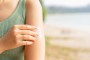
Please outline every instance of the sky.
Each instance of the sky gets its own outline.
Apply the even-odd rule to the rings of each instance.
[[[54,5],[59,6],[64,6],[75,7],[88,6],[86,5],[90,4],[90,0],[44,0],[45,5],[48,6]]]

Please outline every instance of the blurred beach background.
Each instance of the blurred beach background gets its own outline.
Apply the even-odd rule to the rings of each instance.
[[[44,17],[45,15],[44,20],[45,35],[46,37],[46,60],[90,60],[90,0],[41,0],[43,1]]]

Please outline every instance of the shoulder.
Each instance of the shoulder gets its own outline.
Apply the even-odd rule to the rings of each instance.
[[[39,0],[26,0],[26,4],[27,4],[31,5],[39,2]]]
[[[26,0],[26,7],[27,11],[29,9],[31,9],[31,7],[35,7],[40,5],[40,0]]]

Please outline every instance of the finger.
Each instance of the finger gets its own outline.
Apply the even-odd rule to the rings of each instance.
[[[19,34],[26,35],[37,36],[38,34],[36,32],[28,30],[21,30],[20,29]]]
[[[23,41],[22,40],[21,45],[29,45],[33,44],[33,42],[27,41]]]
[[[37,28],[35,26],[27,25],[14,25],[15,28],[22,30],[33,30]]]
[[[22,35],[23,40],[30,41],[35,41],[37,39],[35,37],[28,35]]]

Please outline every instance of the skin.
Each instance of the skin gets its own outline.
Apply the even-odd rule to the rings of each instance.
[[[25,45],[24,55],[25,59],[23,60],[44,60],[45,58],[44,59],[45,55],[45,43],[43,31],[42,11],[41,4],[40,6],[39,0],[26,0],[26,25],[16,25],[11,28],[1,39],[0,42],[0,53],[4,52],[6,50],[12,49],[20,46]],[[3,0],[2,4],[1,2],[0,5],[0,22],[9,17],[13,12],[17,6],[17,5],[19,1],[20,0]],[[24,39],[26,41],[21,41]],[[12,35],[12,39],[11,37]],[[11,43],[13,44],[10,44]]]
[[[37,39],[34,43],[34,44],[30,46],[26,46],[25,49],[25,58],[26,56],[25,60],[44,60],[45,52],[45,42],[43,33],[43,29],[42,16],[42,10],[41,6],[39,2],[39,0],[27,0],[26,5],[27,3],[26,7],[27,5],[27,9],[26,20],[26,24],[31,24],[29,25],[37,26],[38,30],[38,32],[37,32],[39,35]],[[32,53],[32,51],[33,51],[33,52]]]

